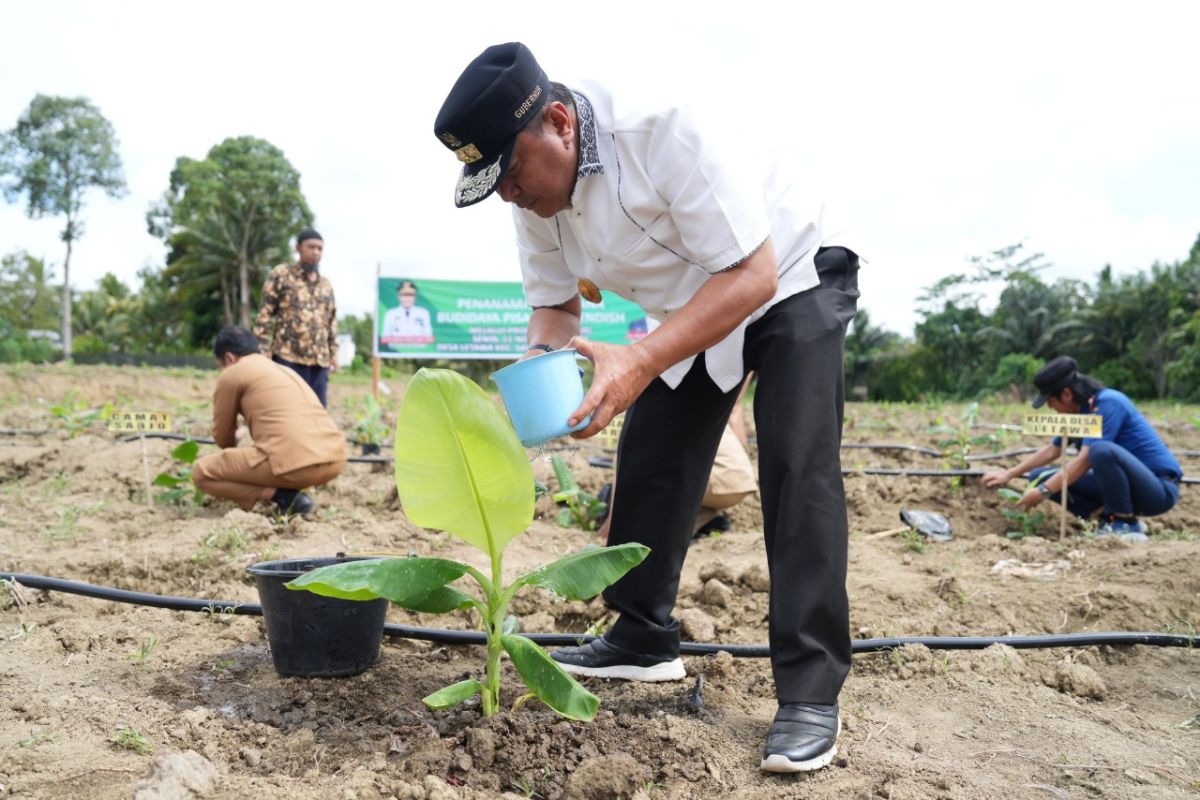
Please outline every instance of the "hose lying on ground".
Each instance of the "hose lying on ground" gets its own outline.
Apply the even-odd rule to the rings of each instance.
[[[842,468],[842,475],[862,474],[867,475],[919,477],[980,477],[985,474],[985,470],[959,469],[924,470],[885,468]],[[187,437],[179,434],[159,432],[148,432],[144,434],[146,438],[156,438],[182,440],[189,438],[201,444],[215,444],[214,439],[203,437]],[[352,463],[392,463],[393,457],[381,456],[352,456],[347,460]],[[910,445],[885,445],[869,445],[877,449],[912,449],[919,452],[924,449]],[[1200,478],[1185,477],[1180,480],[1182,484],[1200,484]],[[134,441],[138,439],[138,435],[131,435],[118,439],[122,442]],[[556,448],[542,448],[549,453]]]
[[[947,637],[925,636],[853,640],[852,651],[859,654],[892,650],[905,645],[921,644],[931,649],[949,650],[985,648],[994,644],[1004,644],[1017,649],[1111,645],[1138,645],[1192,648],[1196,643],[1193,636],[1147,632],[1091,632],[1047,635]],[[257,604],[150,594],[31,574],[0,572],[0,580],[14,581],[26,587],[67,593],[100,599],[171,610],[262,616],[262,607]],[[385,623],[384,634],[393,637],[459,645],[485,645],[487,637],[483,632],[439,629]],[[769,647],[762,645],[682,642],[680,648],[681,655],[705,655],[725,651],[736,657],[757,658],[769,657]],[[572,646],[597,638],[588,634],[530,633],[528,637],[542,646]]]

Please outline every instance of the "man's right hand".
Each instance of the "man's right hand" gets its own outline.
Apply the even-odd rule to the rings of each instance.
[[[1007,484],[1011,478],[1008,470],[995,470],[985,473],[981,480],[982,484],[987,488],[998,488]]]

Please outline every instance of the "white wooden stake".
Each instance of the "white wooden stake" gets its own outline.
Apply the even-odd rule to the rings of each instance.
[[[1066,521],[1068,512],[1067,469],[1068,458],[1067,453],[1067,438],[1064,434],[1062,438],[1062,462],[1061,473],[1063,477],[1062,484],[1060,491],[1061,501],[1060,530],[1060,541],[1065,538]]]
[[[144,434],[144,430],[139,430],[139,438],[141,445],[141,450],[144,470],[146,503],[148,510],[153,508],[151,492],[151,485],[147,451]]]

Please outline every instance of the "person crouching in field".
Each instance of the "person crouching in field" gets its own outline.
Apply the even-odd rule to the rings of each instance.
[[[1164,514],[1178,502],[1182,468],[1157,433],[1124,393],[1106,387],[1079,370],[1075,360],[1062,355],[1046,363],[1033,379],[1039,393],[1032,406],[1038,408],[1045,404],[1059,414],[1098,414],[1102,416],[1102,437],[1082,439],[1078,455],[1067,463],[1068,509],[1078,517],[1086,517],[1103,508],[1103,521],[1097,535],[1116,535],[1126,540],[1146,541],[1145,526],[1137,517]],[[1057,438],[1012,469],[991,471],[983,476],[982,485],[993,489],[1038,467],[1045,467],[1060,457],[1061,437]],[[1023,511],[1049,499],[1059,503],[1065,479],[1060,471],[1029,489],[1017,504]]]
[[[196,460],[192,473],[195,486],[211,496],[231,499],[245,510],[250,510],[258,500],[273,502],[282,513],[307,515],[315,509],[315,502],[301,490],[330,482],[342,472],[347,460],[347,447],[343,436],[310,386],[294,371],[271,360],[260,352],[258,338],[244,327],[226,326],[219,333],[212,348],[221,371],[213,397],[214,438],[221,451]],[[239,413],[245,419],[253,445],[238,447],[237,422]]]

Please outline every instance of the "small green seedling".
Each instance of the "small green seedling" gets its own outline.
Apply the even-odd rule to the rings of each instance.
[[[202,504],[204,493],[195,487],[192,480],[192,467],[199,453],[199,443],[189,438],[174,449],[171,454],[175,463],[175,472],[162,472],[152,481],[152,485],[166,488],[158,494],[159,501],[177,505],[188,503],[198,506]]]
[[[1005,517],[1019,526],[1019,530],[1010,530],[1005,534],[1009,539],[1018,539],[1037,535],[1041,523],[1046,519],[1046,515],[1041,512],[1028,513],[1014,506],[1002,509]],[[1022,497],[1021,493],[1002,486],[998,491],[1000,495],[1015,505]]]
[[[154,749],[152,743],[132,727],[124,727],[112,741],[118,748],[128,750],[143,755],[153,753]]]
[[[242,528],[235,523],[226,523],[221,526],[214,526],[210,531],[201,541],[201,550],[191,556],[191,561],[198,564],[203,564],[212,561],[218,553],[223,553],[231,559],[241,555],[246,549],[248,545],[248,537]]]
[[[29,738],[19,741],[19,747],[24,748],[35,747],[40,744],[50,742],[54,740],[55,736],[54,732],[46,731],[38,732],[31,730]]]
[[[451,370],[421,369],[409,384],[397,423],[395,473],[399,495],[408,518],[416,525],[449,532],[479,549],[490,561],[490,577],[469,564],[439,558],[417,557],[353,561],[314,570],[286,584],[289,588],[307,590],[320,595],[355,600],[386,598],[406,609],[430,614],[475,608],[488,639],[484,681],[473,678],[448,686],[422,699],[434,710],[454,707],[480,694],[483,715],[490,718],[500,710],[501,655],[506,652],[523,682],[538,699],[568,719],[592,720],[600,702],[529,638],[518,634],[518,620],[507,613],[513,598],[523,587],[536,586],[568,600],[589,600],[643,560],[650,550],[637,542],[605,548],[591,546],[521,576],[506,587],[502,581],[502,553],[509,542],[532,524],[534,508],[533,474],[525,450],[499,409],[476,384]],[[449,585],[467,574],[478,584],[482,598],[477,598]]]
[[[159,643],[156,637],[152,635],[140,642],[137,650],[129,652],[127,656],[140,665],[144,665],[149,657],[154,651]]]
[[[80,535],[80,527],[79,520],[82,509],[74,505],[70,505],[57,510],[58,520],[54,525],[46,528],[46,536],[51,543],[63,541],[74,541]]]
[[[372,394],[367,394],[361,398],[360,404],[361,408],[352,431],[355,442],[361,445],[369,446],[376,452],[385,441],[389,433],[389,429],[383,419],[383,410]]]
[[[209,604],[205,609],[208,615],[207,619],[210,623],[217,624],[227,624],[231,623],[236,615],[236,605],[224,606],[219,607],[214,604]]]
[[[551,458],[553,469],[560,489],[551,496],[556,504],[563,504],[556,517],[557,524],[561,527],[575,527],[585,531],[595,531],[598,526],[598,521],[604,514],[608,504],[581,489],[565,461],[556,454]]]
[[[925,553],[926,548],[924,539],[920,533],[910,528],[901,532],[900,537],[904,544],[906,550],[910,550],[919,554]]]
[[[53,416],[57,418],[59,424],[68,434],[72,438],[77,434],[88,429],[96,422],[108,418],[112,413],[112,403],[107,403],[99,408],[91,408],[84,401],[69,397],[60,404],[51,406],[49,410]]]
[[[977,420],[979,408],[977,401],[968,404],[960,415],[956,425],[939,424],[928,429],[929,433],[949,435],[935,443],[941,449],[947,465],[950,469],[965,469],[969,466],[968,457],[975,447],[986,444],[995,444],[998,440],[995,432],[984,435],[972,435],[972,430]],[[953,476],[951,483],[952,489],[957,491],[962,485],[962,476]]]

